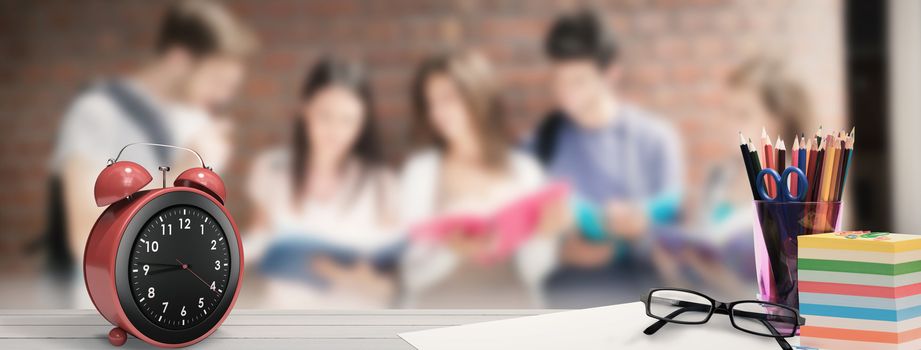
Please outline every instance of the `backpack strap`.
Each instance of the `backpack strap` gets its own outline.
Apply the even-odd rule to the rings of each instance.
[[[104,84],[103,88],[105,93],[111,98],[123,113],[124,116],[130,119],[145,133],[148,138],[148,142],[164,144],[173,144],[172,136],[167,127],[163,122],[163,118],[158,109],[151,105],[123,82],[118,80],[110,80]],[[165,163],[170,160],[169,148],[154,148],[158,160]]]
[[[565,120],[563,115],[560,111],[556,111],[549,114],[537,128],[536,137],[535,141],[537,157],[541,164],[545,167],[550,165],[555,155],[558,134]]]

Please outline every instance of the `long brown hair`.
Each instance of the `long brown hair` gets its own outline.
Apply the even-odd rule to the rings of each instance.
[[[431,123],[429,114],[430,108],[425,91],[430,79],[434,76],[442,74],[448,77],[458,89],[469,112],[475,136],[482,152],[482,157],[490,167],[500,168],[505,165],[509,140],[508,127],[502,115],[503,110],[498,83],[490,63],[485,57],[475,51],[450,51],[430,57],[419,66],[413,82],[412,93],[415,121],[414,122],[414,135],[417,140],[444,149],[446,142]]]
[[[790,73],[788,68],[781,60],[767,56],[756,56],[745,61],[730,73],[728,81],[730,87],[737,89],[750,89],[756,93],[761,104],[770,116],[780,122],[784,135],[793,135],[805,132],[806,126],[814,123],[811,102],[805,87],[800,80],[795,79]]]
[[[327,57],[322,59],[314,65],[304,80],[300,95],[302,103],[308,103],[317,93],[326,88],[334,86],[345,88],[358,96],[365,108],[361,129],[357,139],[350,150],[350,154],[362,163],[361,182],[353,188],[357,191],[364,183],[368,176],[367,171],[380,165],[382,157],[375,132],[376,127],[371,90],[363,65],[357,62]],[[293,119],[291,163],[291,178],[295,204],[300,204],[300,196],[305,191],[311,150],[311,144],[308,129],[309,125],[302,115],[298,114]]]

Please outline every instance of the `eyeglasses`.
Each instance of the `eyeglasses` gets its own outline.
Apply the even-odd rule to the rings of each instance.
[[[644,334],[651,335],[661,329],[666,323],[689,324],[705,324],[714,313],[728,315],[734,328],[750,334],[775,338],[779,345],[785,350],[792,350],[791,345],[783,338],[795,336],[798,327],[805,324],[805,319],[799,315],[797,310],[783,305],[753,300],[745,300],[728,303],[717,301],[703,294],[694,291],[682,289],[666,289],[653,289],[647,294],[643,295],[641,299],[646,306],[646,315],[659,320],[644,330]]]

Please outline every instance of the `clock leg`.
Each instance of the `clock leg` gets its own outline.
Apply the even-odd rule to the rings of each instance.
[[[126,343],[127,335],[125,331],[120,328],[116,327],[111,329],[108,335],[108,339],[111,344],[115,346],[121,346]]]

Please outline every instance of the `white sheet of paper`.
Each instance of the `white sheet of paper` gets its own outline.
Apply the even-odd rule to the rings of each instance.
[[[691,348],[696,349],[743,349],[747,350],[764,349],[775,350],[780,348],[774,339],[747,334],[733,328],[726,315],[714,315],[708,323],[701,325],[688,325],[668,324],[652,336],[644,335],[643,330],[656,321],[645,315],[644,305],[640,302],[632,303],[480,323],[404,333],[398,335],[419,350],[522,349],[588,350],[665,349]],[[799,343],[797,338],[787,338],[792,346]]]

